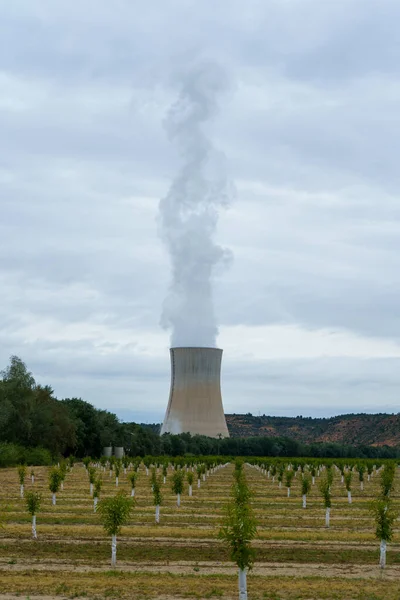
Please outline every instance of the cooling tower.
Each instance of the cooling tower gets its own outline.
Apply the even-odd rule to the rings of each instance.
[[[185,432],[204,435],[211,437],[229,437],[222,402],[220,380],[222,353],[222,349],[198,347],[178,347],[170,349],[171,367],[171,385],[168,406],[160,434],[166,433],[177,434]]]

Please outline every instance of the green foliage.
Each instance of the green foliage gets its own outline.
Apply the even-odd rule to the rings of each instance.
[[[163,498],[161,492],[161,488],[159,479],[156,478],[153,482],[152,484],[153,502],[155,506],[160,505],[162,504]]]
[[[87,471],[90,485],[91,484],[94,484],[96,480],[96,470],[94,467],[90,466],[89,466]]]
[[[286,471],[285,483],[286,487],[290,488],[292,484],[292,480],[293,480],[295,474],[293,470],[289,470],[291,471]]]
[[[307,495],[309,492],[311,488],[311,479],[309,474],[305,472],[302,476],[301,481],[301,491],[302,495]]]
[[[190,486],[193,485],[194,477],[194,475],[192,471],[188,471],[187,476],[187,481]]]
[[[319,489],[323,498],[323,500],[325,508],[330,508],[331,506],[331,485],[330,485],[328,477],[326,473],[321,479],[319,483]]]
[[[62,474],[59,468],[55,467],[53,467],[50,472],[49,475],[49,488],[52,493],[56,493],[59,491],[62,481],[63,481]]]
[[[183,493],[184,485],[184,472],[181,470],[174,472],[172,478],[172,490],[176,495],[181,494]]]
[[[334,477],[334,473],[332,464],[329,464],[326,468],[326,477],[329,487],[332,486]]]
[[[137,478],[137,472],[134,471],[128,474],[128,481],[130,482],[132,490],[133,489],[135,488],[135,486]]]
[[[150,480],[152,485],[154,485],[157,480],[157,474],[156,467],[153,467],[151,470],[151,478]]]
[[[71,455],[68,457],[69,467],[72,469],[75,463],[76,459],[74,455]]]
[[[380,498],[371,504],[371,510],[374,516],[376,524],[376,529],[375,534],[378,539],[390,542],[393,537],[393,526],[399,515],[398,512],[393,509],[389,501],[385,499]]]
[[[37,514],[37,513],[40,509],[41,500],[41,496],[39,493],[32,491],[28,491],[25,496],[25,500],[28,512],[32,515],[32,516]]]
[[[131,511],[134,505],[134,501],[132,498],[128,498],[122,491],[114,496],[101,500],[98,505],[97,512],[99,515],[103,526],[107,534],[112,535],[116,535],[120,533],[122,527],[128,522]]]
[[[102,479],[99,477],[98,479],[97,477],[93,483],[94,484],[93,491],[93,497],[95,498],[99,498],[101,490],[103,483]]]
[[[162,473],[164,477],[167,477],[168,471],[168,467],[167,463],[164,462],[162,466]]]
[[[118,458],[115,462],[114,468],[116,477],[118,478],[120,474],[121,466],[121,460],[119,459]]]
[[[395,463],[386,463],[383,470],[381,474],[380,482],[381,490],[381,494],[383,498],[388,498],[393,490],[394,489]]]
[[[344,481],[346,489],[349,493],[351,491],[352,473],[353,472],[349,471],[344,474]]]
[[[82,461],[87,470],[92,460],[90,456],[85,456]]]
[[[254,550],[251,546],[251,542],[256,535],[256,522],[250,502],[251,494],[243,471],[240,477],[235,477],[235,481],[232,487],[232,498],[228,505],[224,509],[225,515],[218,537],[226,542],[230,550],[232,562],[235,562],[240,569],[251,569],[254,563],[255,554]]]
[[[26,470],[27,472],[26,466],[21,464],[17,468],[18,473],[19,481],[21,485],[24,485],[26,474]]]
[[[359,480],[360,482],[364,481],[364,479],[365,465],[361,463],[362,464],[358,464],[357,467],[356,466],[359,476]]]

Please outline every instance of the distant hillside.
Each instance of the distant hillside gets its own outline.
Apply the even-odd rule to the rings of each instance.
[[[389,414],[354,414],[344,415],[328,418],[279,417],[227,414],[226,418],[229,431],[232,437],[248,437],[255,436],[278,437],[288,437],[301,442],[309,444],[315,442],[333,442],[356,446],[364,445],[375,446],[400,446],[400,413],[395,415]]]

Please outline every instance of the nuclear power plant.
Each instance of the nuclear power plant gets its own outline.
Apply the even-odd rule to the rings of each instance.
[[[161,431],[161,435],[165,433],[177,434],[187,432],[193,435],[198,434],[216,438],[229,436],[223,409],[220,380],[221,370],[222,350],[216,348],[194,347],[176,347],[170,349],[171,369],[171,385],[168,405]]]

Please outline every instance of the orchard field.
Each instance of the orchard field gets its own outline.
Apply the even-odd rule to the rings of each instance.
[[[21,498],[18,474],[16,467],[0,469],[0,502],[2,527],[0,531],[0,597],[93,598],[101,599],[112,598],[238,598],[237,567],[231,562],[228,548],[218,538],[224,507],[229,497],[233,479],[234,464],[230,464],[209,474],[198,489],[196,469],[194,473],[193,496],[189,498],[187,481],[178,509],[177,499],[171,488],[172,470],[169,466],[165,485],[160,468],[162,500],[160,511],[160,523],[156,524],[150,477],[142,463],[139,468],[135,488],[135,504],[128,522],[118,537],[116,569],[110,568],[111,540],[102,527],[99,513],[94,511],[87,469],[79,462],[68,472],[54,507],[49,486],[49,467],[34,467],[35,481],[32,485],[29,466],[25,478],[25,497],[30,490],[41,492],[41,505],[37,515],[37,540],[32,539],[31,517],[26,508],[26,498]],[[244,471],[253,495],[252,504],[257,522],[257,536],[253,543],[256,550],[255,566],[248,576],[248,599],[316,599],[400,600],[400,520],[395,523],[393,540],[388,546],[386,567],[382,573],[379,567],[379,541],[375,537],[375,522],[370,510],[371,501],[378,496],[380,473],[374,473],[369,482],[365,473],[363,491],[355,471],[351,483],[352,501],[351,505],[339,471],[334,467],[330,528],[325,527],[325,512],[318,475],[307,496],[307,508],[302,508],[301,471],[296,471],[288,498],[284,476],[281,488],[276,477],[247,464]],[[103,478],[100,501],[124,489],[130,497],[129,468],[126,475],[122,467],[117,488],[114,474],[96,465]],[[397,467],[392,504],[400,509],[400,475]]]

